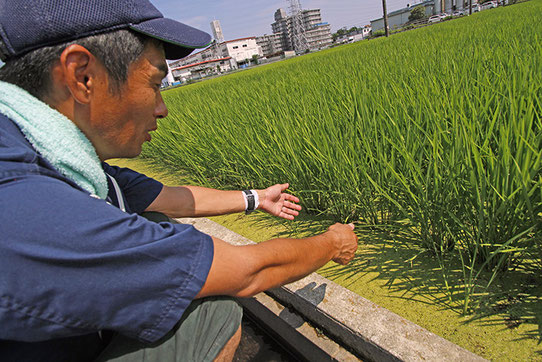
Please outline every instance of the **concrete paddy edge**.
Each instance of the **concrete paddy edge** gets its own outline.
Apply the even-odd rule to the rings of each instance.
[[[298,281],[266,292],[281,303],[291,306],[299,314],[328,333],[332,337],[353,351],[362,358],[375,361],[416,361],[423,360],[434,361],[441,360],[486,361],[483,358],[381,307],[318,274],[314,273]],[[206,218],[184,218],[176,220],[182,223],[191,224],[199,230],[235,245],[246,245],[254,242]]]

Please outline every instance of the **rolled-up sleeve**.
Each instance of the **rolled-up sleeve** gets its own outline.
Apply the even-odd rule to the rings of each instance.
[[[0,326],[0,339],[35,341],[89,333],[104,329],[113,330],[145,342],[154,342],[167,333],[178,321],[186,308],[205,283],[213,258],[213,245],[211,237],[198,231],[190,225],[155,224],[134,214],[127,214],[101,200],[93,198],[87,194],[53,178],[33,175],[0,183],[1,204],[0,211]]]

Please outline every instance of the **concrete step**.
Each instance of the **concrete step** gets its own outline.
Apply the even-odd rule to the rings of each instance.
[[[274,311],[273,303],[278,303],[300,318],[297,324],[310,322],[314,332],[299,332],[308,336],[312,333],[321,334],[346,351],[350,351],[353,359],[357,358],[369,361],[486,361],[485,359],[442,338],[384,308],[317,274],[313,273],[305,278],[277,289],[266,291],[273,301],[261,301]],[[190,219],[177,219],[182,223],[194,225],[198,230],[221,239],[234,245],[245,245],[255,243],[208,219]],[[286,320],[290,318],[283,309],[277,313]],[[336,360],[349,360],[347,355],[337,355]],[[327,350],[314,342],[332,356],[334,347]]]

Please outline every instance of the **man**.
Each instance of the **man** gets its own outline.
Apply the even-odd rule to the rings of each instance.
[[[144,212],[158,212],[172,217],[217,215],[258,209],[291,220],[300,210],[295,197],[284,192],[289,184],[275,185],[263,190],[222,191],[196,187],[168,187],[133,171],[109,166],[103,161],[116,157],[136,157],[157,126],[156,120],[168,115],[159,87],[167,71],[166,59],[177,59],[209,44],[209,35],[164,17],[146,0],[93,0],[72,2],[8,0],[0,2],[0,53],[5,65],[0,71],[0,300],[0,360],[114,360],[230,360],[239,341],[241,310],[228,296],[244,297],[302,278],[331,260],[346,265],[353,257],[358,245],[352,226],[336,224],[323,234],[303,239],[276,239],[256,245],[237,247],[199,232],[190,226],[165,222],[154,223],[138,215]]]

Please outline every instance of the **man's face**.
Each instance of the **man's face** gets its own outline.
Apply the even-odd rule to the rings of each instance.
[[[124,158],[135,157],[140,154],[144,142],[151,140],[150,132],[157,129],[157,119],[167,116],[167,109],[163,101],[160,91],[161,80],[168,74],[163,49],[149,42],[140,58],[130,65],[126,83],[121,86],[120,94],[113,95],[109,92],[108,83],[108,77],[105,71],[97,77],[93,101],[90,106],[90,129],[86,132],[96,149],[101,160],[113,158]]]

